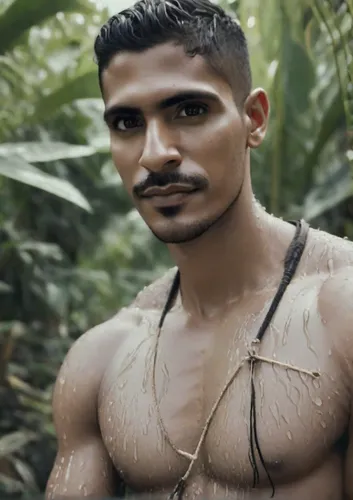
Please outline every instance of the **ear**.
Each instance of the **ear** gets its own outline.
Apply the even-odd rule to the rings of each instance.
[[[263,89],[259,88],[252,91],[245,103],[244,108],[248,125],[248,135],[247,146],[251,148],[258,148],[264,140],[268,125],[270,106],[268,97],[266,93]]]

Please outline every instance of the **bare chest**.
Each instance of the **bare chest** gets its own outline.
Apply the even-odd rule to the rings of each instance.
[[[107,371],[101,388],[99,414],[103,439],[115,465],[130,486],[138,490],[155,489],[173,486],[188,468],[188,461],[177,454],[173,447],[191,453],[195,451],[207,420],[227,383],[237,373],[222,397],[210,423],[195,470],[219,483],[230,484],[236,488],[250,486],[254,474],[249,459],[251,382],[248,349],[262,318],[248,315],[246,321],[228,321],[220,325],[218,333],[212,328],[201,331],[183,330],[183,325],[171,316],[159,344],[154,377],[153,363],[156,344],[156,330],[143,325],[119,351]],[[258,351],[260,358],[254,366],[255,408],[259,444],[268,469],[276,480],[289,481],[301,476],[309,468],[314,468],[329,454],[345,430],[348,417],[348,398],[329,337],[323,335],[319,320],[310,310],[303,308],[300,313],[282,311],[269,329]],[[167,432],[162,431],[153,394],[153,384],[155,384],[159,412]],[[309,372],[320,372],[320,378],[313,378]]]

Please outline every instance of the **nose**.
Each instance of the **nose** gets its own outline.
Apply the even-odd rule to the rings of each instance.
[[[146,133],[144,147],[139,163],[142,167],[147,169],[147,170],[155,172],[167,169],[173,169],[179,166],[182,160],[180,153],[173,142],[171,133],[165,127],[155,122],[150,124],[146,129]]]

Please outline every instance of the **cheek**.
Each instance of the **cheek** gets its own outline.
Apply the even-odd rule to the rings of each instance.
[[[246,142],[243,129],[239,120],[223,119],[211,123],[202,129],[199,134],[194,135],[190,134],[187,138],[189,151],[193,151],[193,160],[206,172],[213,187],[216,188],[218,183],[222,186],[224,192],[224,178],[227,177],[230,181],[230,176],[236,178],[242,164],[243,164],[246,147]]]
[[[123,145],[113,137],[111,137],[110,148],[112,159],[116,169],[120,176],[126,189],[130,192],[132,188],[134,182],[134,178],[136,167],[138,164],[138,159],[136,154],[137,148],[135,145],[129,145],[125,144]]]

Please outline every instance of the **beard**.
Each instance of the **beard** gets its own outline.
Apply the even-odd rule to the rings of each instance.
[[[195,240],[200,237],[213,227],[222,221],[236,204],[243,189],[244,178],[238,192],[226,208],[215,216],[214,217],[196,221],[187,225],[178,223],[175,219],[182,209],[181,207],[173,207],[161,209],[158,211],[166,218],[166,226],[164,230],[156,231],[149,226],[150,230],[158,240],[166,244],[178,244],[187,243]]]

